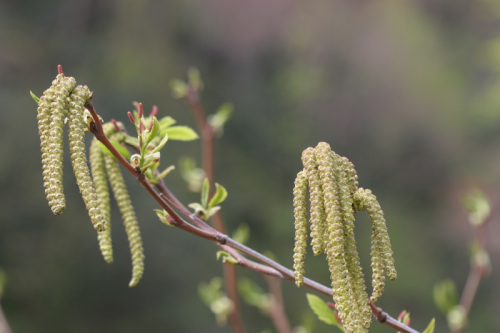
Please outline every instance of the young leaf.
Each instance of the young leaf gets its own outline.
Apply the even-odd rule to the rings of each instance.
[[[212,216],[216,214],[221,208],[220,206],[215,206],[211,208],[209,208],[206,212],[206,218],[207,220]]]
[[[232,239],[241,244],[245,244],[248,239],[249,239],[250,233],[250,229],[247,223],[240,223],[237,228],[234,232],[232,236]]]
[[[211,115],[207,118],[209,123],[217,134],[222,134],[223,129],[224,125],[228,120],[233,112],[234,108],[233,104],[228,102],[229,103],[225,103],[219,107],[215,114]]]
[[[171,117],[170,116],[166,116],[159,120],[160,126],[160,131],[165,129],[171,126],[176,123],[176,120],[175,120]]]
[[[222,262],[225,263],[236,265],[238,264],[238,261],[227,252],[223,251],[218,251],[216,254],[218,261],[222,256]]]
[[[199,91],[202,89],[203,89],[203,83],[202,83],[200,74],[197,68],[193,67],[190,67],[188,70],[188,81],[191,86],[194,90]]]
[[[433,318],[426,329],[421,333],[432,333],[434,332],[435,324],[435,318]]]
[[[205,178],[202,189],[201,198],[201,203],[204,208],[207,208],[208,197],[209,193],[210,186],[208,178]]]
[[[187,206],[195,210],[195,214],[199,216],[201,212],[205,217],[205,210],[203,206],[199,203],[192,203]]]
[[[128,136],[128,134],[125,139],[125,143],[132,146],[138,147],[139,145],[139,141],[137,137]]]
[[[450,279],[447,279],[435,284],[433,291],[434,302],[436,306],[442,313],[446,315],[450,310],[458,304],[458,297],[455,286],[454,282]]]
[[[317,315],[319,319],[327,324],[336,326],[344,332],[345,332],[344,328],[339,324],[334,314],[332,309],[330,309],[326,303],[321,300],[318,296],[311,294],[307,294],[308,303],[313,312]]]
[[[243,277],[238,279],[238,290],[245,302],[251,305],[259,308],[264,311],[270,308],[271,303],[271,299],[270,295],[266,294],[257,284],[248,278]]]
[[[169,84],[172,90],[172,94],[173,98],[177,99],[185,97],[187,93],[188,89],[188,88],[187,84],[182,81],[177,79],[174,79],[169,82]]]
[[[159,122],[156,117],[153,116],[152,118],[153,124],[151,131],[148,137],[148,143],[152,141],[158,134],[159,132],[160,126]]]
[[[225,188],[219,184],[217,182],[216,185],[216,191],[209,203],[208,206],[210,208],[224,201],[227,196],[227,192]]]
[[[154,210],[157,214],[157,215],[161,222],[165,224],[170,227],[174,227],[175,225],[170,223],[167,219],[166,217],[168,214],[165,210],[161,210],[155,209]]]
[[[160,131],[160,136],[162,136],[168,133],[170,140],[189,141],[194,140],[199,138],[199,137],[196,132],[192,129],[186,126],[174,126],[166,128]]]
[[[31,96],[35,101],[37,104],[39,103],[40,99],[30,91]]]
[[[131,156],[131,155],[127,148],[123,146],[118,142],[110,139],[109,141],[115,148],[124,158],[128,160]],[[100,142],[99,142],[101,149],[103,152],[111,156],[113,156],[113,155],[108,149],[105,145]]]
[[[165,134],[163,138],[160,142],[151,152],[151,153],[155,153],[162,149],[164,145],[165,145],[169,138],[169,135],[167,134]]]

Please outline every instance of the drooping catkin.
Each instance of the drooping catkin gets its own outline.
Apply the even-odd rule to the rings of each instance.
[[[37,114],[39,133],[41,141],[43,176],[43,178],[46,196],[50,204],[52,197],[50,187],[50,161],[51,159],[49,147],[50,127],[50,121],[52,104],[57,86],[63,77],[62,75],[58,75],[52,83],[51,87],[44,92],[39,101],[38,106],[38,116]]]
[[[63,176],[62,164],[63,162],[63,134],[64,120],[68,104],[68,98],[76,83],[74,77],[63,77],[56,86],[53,99],[51,105],[51,113],[50,118],[48,147],[50,159],[49,166],[49,204],[54,214],[59,216],[64,211],[66,204],[62,186]]]
[[[96,230],[100,232],[104,231],[105,227],[105,220],[101,213],[100,206],[93,181],[90,175],[90,171],[87,162],[84,140],[84,134],[87,125],[84,116],[84,103],[88,100],[90,93],[86,86],[77,86],[74,90],[70,97],[69,116],[69,131],[68,129],[70,151],[73,170],[77,180],[78,185],[93,225]]]
[[[94,136],[89,151],[89,158],[92,177],[94,181],[97,196],[100,203],[101,214],[103,217],[105,224],[105,230],[99,233],[98,234],[99,247],[106,262],[113,263],[113,252],[111,234],[111,223],[110,219],[111,215],[110,210],[110,199],[108,186],[106,176],[105,166],[103,153],[101,149],[99,141]]]
[[[307,184],[308,182],[304,171],[301,171],[297,176],[293,193],[294,195],[294,200],[295,232],[294,263],[294,268],[295,282],[298,287],[301,287],[303,283],[304,265],[308,235],[307,234]]]
[[[357,250],[354,234],[354,214],[361,210],[366,210],[372,221],[373,228],[372,245],[372,260],[374,293],[372,300],[377,300],[382,291],[384,274],[395,279],[396,273],[383,213],[371,192],[358,189],[358,177],[353,164],[346,158],[335,154],[327,143],[320,143],[314,148],[307,148],[302,155],[304,170],[297,175],[294,191],[296,239],[294,254],[294,264],[296,283],[299,287],[303,284],[305,245],[307,238],[307,207],[305,191],[309,188],[311,235],[311,245],[316,256],[325,251],[331,275],[333,298],[336,303],[335,307],[347,333],[367,333],[371,322],[371,314],[368,296]]]
[[[377,301],[384,289],[385,285],[385,275],[392,281],[396,280],[397,276],[392,255],[393,253],[391,246],[383,213],[377,200],[370,190],[366,190],[359,188],[355,195],[355,201],[360,210],[366,211],[372,223],[372,235],[371,239],[372,243],[372,269],[373,273],[372,282],[373,290],[371,298],[373,302]]]
[[[103,154],[105,162],[106,169],[110,184],[121,213],[130,245],[132,260],[132,278],[129,284],[130,287],[137,285],[141,278],[144,270],[144,258],[142,242],[140,231],[135,213],[122,175],[117,160],[107,154]]]

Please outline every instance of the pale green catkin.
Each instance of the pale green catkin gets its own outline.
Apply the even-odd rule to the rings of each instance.
[[[385,275],[392,281],[396,280],[397,276],[392,255],[392,251],[385,221],[383,213],[377,200],[370,190],[365,190],[361,188],[356,193],[355,198],[356,204],[360,209],[367,212],[372,223],[372,253],[372,269],[373,273],[372,282],[373,290],[371,298],[373,302],[377,301],[384,289],[385,285]]]
[[[100,203],[101,214],[105,222],[105,230],[99,233],[98,234],[99,247],[106,262],[113,263],[113,252],[111,235],[110,210],[110,199],[108,186],[106,178],[106,174],[103,153],[101,149],[99,141],[94,136],[89,151],[89,158],[92,176],[95,186],[97,196]]]
[[[69,108],[69,131],[68,131],[72,165],[74,173],[76,177],[78,185],[93,225],[96,230],[100,232],[104,231],[105,227],[105,220],[101,213],[100,206],[96,192],[90,173],[85,152],[84,136],[87,125],[84,116],[84,103],[88,100],[90,93],[86,86],[77,86],[74,90],[70,97],[71,100]]]
[[[311,206],[310,210],[310,214],[312,246],[313,252],[316,257],[324,251],[324,238],[323,240],[325,226],[326,222],[325,217],[325,210],[323,200],[323,192],[321,186],[319,174],[317,167],[317,163],[314,156],[314,152],[312,148],[309,148],[303,151],[302,158],[305,173],[306,173],[308,180],[308,185],[310,189],[310,202]]]
[[[294,265],[295,284],[300,288],[303,284],[303,274],[305,273],[304,266],[304,261],[306,253],[307,241],[308,237],[307,232],[307,186],[308,182],[304,171],[299,172],[295,181],[295,185],[293,193],[294,195],[294,201],[295,231]]]
[[[50,155],[49,170],[49,204],[54,214],[59,216],[64,210],[66,205],[63,190],[63,172],[62,168],[63,160],[63,134],[64,120],[67,108],[68,98],[76,83],[75,79],[71,77],[63,77],[56,86],[53,100],[51,104],[51,110],[49,130],[49,157]]]
[[[41,143],[42,158],[43,178],[46,196],[49,203],[52,197],[50,190],[50,162],[51,158],[49,148],[51,105],[54,99],[54,96],[57,86],[63,77],[62,75],[58,75],[52,83],[52,86],[44,92],[39,101],[38,106],[38,116],[37,114],[39,132]]]
[[[123,219],[130,246],[132,258],[132,278],[129,284],[130,287],[137,285],[141,278],[144,270],[144,258],[142,242],[140,231],[135,213],[122,175],[117,160],[113,157],[107,154],[103,154],[105,162],[108,178]]]
[[[383,289],[383,280],[387,274],[392,280],[396,277],[390,244],[383,214],[374,196],[367,190],[358,189],[358,177],[353,164],[346,158],[335,154],[327,143],[319,143],[316,148],[307,148],[302,155],[304,170],[297,175],[294,191],[295,223],[296,231],[294,255],[294,264],[296,283],[299,287],[303,284],[305,245],[307,238],[307,216],[306,191],[309,186],[311,207],[311,234],[313,251],[316,256],[325,251],[331,275],[333,298],[336,303],[335,307],[347,333],[367,333],[371,322],[369,302],[354,235],[354,214],[365,209],[373,223],[372,249],[373,289],[372,301],[377,300]]]

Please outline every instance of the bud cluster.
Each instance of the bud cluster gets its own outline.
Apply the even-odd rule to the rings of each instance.
[[[380,206],[369,190],[358,189],[358,177],[353,165],[348,159],[333,152],[327,143],[321,142],[314,148],[307,148],[302,155],[304,170],[298,173],[295,183],[294,193],[295,237],[294,260],[295,280],[298,287],[302,286],[307,242],[307,191],[309,187],[311,243],[314,255],[326,254],[331,275],[333,296],[340,317],[347,332],[368,332],[371,320],[368,297],[354,237],[354,215],[361,210],[367,211],[372,223],[373,234],[372,239],[373,301],[377,300],[383,291],[385,274],[392,280],[397,279],[388,233]]]

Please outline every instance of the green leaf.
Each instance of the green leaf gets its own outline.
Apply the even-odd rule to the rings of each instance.
[[[249,238],[250,234],[250,229],[247,223],[240,223],[235,231],[232,236],[232,239],[237,242],[244,245]]]
[[[171,171],[175,169],[175,166],[172,165],[170,166],[160,173],[158,176],[159,179],[162,179],[168,175]]]
[[[31,96],[35,101],[38,105],[40,100],[40,99],[30,91]]]
[[[182,81],[177,79],[174,79],[169,82],[169,84],[172,90],[172,96],[177,99],[182,98],[186,96],[188,91],[188,87],[186,83]]]
[[[270,295],[265,293],[256,283],[249,279],[244,277],[238,278],[238,290],[246,303],[253,306],[260,308],[261,310],[265,310],[269,309],[272,301]]]
[[[128,134],[125,139],[125,143],[131,146],[139,147],[139,141],[137,137],[128,136]]]
[[[193,209],[194,209],[196,215],[200,215],[200,213],[202,213],[204,217],[206,215],[204,207],[199,203],[191,203],[187,206],[189,207]]]
[[[312,294],[307,294],[308,303],[310,307],[320,320],[327,324],[336,326],[340,328],[344,332],[345,332],[344,328],[339,324],[334,314],[333,310],[329,308],[327,304],[317,296]]]
[[[174,227],[175,225],[170,223],[167,219],[166,216],[168,216],[168,213],[164,210],[154,209],[154,210],[156,213],[161,222],[165,224],[170,227]]]
[[[223,132],[223,128],[225,124],[231,116],[233,112],[234,108],[233,104],[228,102],[219,107],[215,114],[209,116],[208,119],[209,124],[210,124],[216,133],[220,136]]]
[[[202,89],[203,89],[203,83],[202,83],[200,74],[197,68],[193,67],[190,67],[188,70],[188,81],[191,86],[194,90],[199,91]]]
[[[172,118],[170,116],[166,116],[159,120],[160,126],[160,131],[161,131],[167,128],[176,123],[176,121]]]
[[[432,333],[434,332],[435,324],[435,318],[433,318],[427,327],[422,333]]]
[[[210,186],[208,178],[205,178],[202,189],[201,198],[201,203],[204,209],[205,208],[206,210],[207,206],[208,199],[210,188]]]
[[[216,206],[209,208],[206,212],[206,220],[207,220],[212,216],[216,214],[221,208],[220,206]]]
[[[208,205],[209,208],[219,204],[220,203],[221,203],[226,199],[227,195],[227,191],[224,187],[217,183],[216,184],[216,191],[212,198],[211,199]]]
[[[225,265],[226,263],[228,264],[237,265],[238,263],[238,261],[227,252],[223,251],[218,251],[216,254],[217,260],[219,260],[222,256],[222,261]]]
[[[166,128],[160,131],[160,136],[165,136],[163,135],[168,134],[170,139],[172,140],[187,141],[191,141],[199,138],[198,134],[192,129],[186,126],[174,126]]]
[[[477,189],[462,199],[462,203],[464,207],[469,213],[469,220],[472,226],[478,226],[484,223],[489,216],[491,211],[489,199],[485,193]]]
[[[162,149],[164,145],[165,145],[169,138],[169,135],[167,134],[165,134],[163,138],[160,142],[151,152],[151,153],[155,153]]]
[[[148,143],[152,141],[158,134],[159,132],[160,126],[159,122],[156,117],[152,116],[153,126],[150,133],[148,137]]]
[[[118,142],[114,140],[109,140],[110,142],[115,148],[125,159],[129,160],[131,156],[131,155],[127,148],[123,146]],[[108,154],[109,155],[114,157],[114,156],[102,142],[99,142],[101,149],[103,152]]]
[[[436,306],[442,313],[446,315],[451,309],[458,305],[458,297],[455,285],[451,279],[447,279],[435,284],[433,291],[434,302]]]

